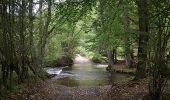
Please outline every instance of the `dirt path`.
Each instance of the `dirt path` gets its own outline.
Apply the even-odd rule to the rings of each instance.
[[[85,57],[80,55],[81,54],[77,54],[74,61],[74,64],[92,64],[92,63],[89,59]]]

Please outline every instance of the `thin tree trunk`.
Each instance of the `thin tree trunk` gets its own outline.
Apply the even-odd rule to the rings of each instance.
[[[130,22],[128,16],[129,18],[129,8],[128,7],[129,5],[127,0],[124,0],[124,6],[123,4],[124,10],[123,14],[124,13],[123,23],[124,21],[124,26],[125,34],[124,32],[125,36],[125,42],[124,40],[125,44],[125,54],[126,66],[128,67],[132,67],[132,60],[130,46],[130,40],[129,42],[130,38],[130,34],[129,29]]]
[[[117,56],[117,52],[116,48],[114,49],[113,50],[113,58],[114,64],[118,62]]]
[[[32,70],[34,74],[37,74],[36,69],[39,69],[35,66],[38,66],[37,61],[37,56],[34,43],[33,30],[34,25],[33,22],[34,18],[33,20],[33,0],[29,0],[29,39],[30,53],[31,58],[30,65],[29,66],[31,70]]]
[[[51,10],[52,2],[50,1],[48,1],[48,7],[47,18],[44,26],[42,30],[42,28],[39,29],[41,30],[40,32],[40,36],[39,49],[39,53],[40,51],[39,56],[40,66],[43,67],[44,66],[44,62],[45,48],[48,36],[48,31],[51,20]],[[42,17],[42,10],[41,12],[42,8],[40,8],[40,13]],[[40,21],[40,25],[42,25],[42,18],[40,18],[41,20]]]
[[[108,66],[107,70],[110,70],[114,63],[113,60],[113,55],[111,50],[109,50],[107,51],[108,61]]]

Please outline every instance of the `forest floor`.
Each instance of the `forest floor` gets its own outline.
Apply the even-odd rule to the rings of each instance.
[[[38,84],[27,87],[23,93],[12,94],[5,99],[8,100],[114,100],[138,100],[143,98],[148,92],[147,88],[143,83],[139,82],[134,82],[130,81],[125,83],[114,84],[114,86],[109,85],[92,87],[68,87],[60,85],[56,85],[52,80],[46,80],[48,81],[41,82]]]

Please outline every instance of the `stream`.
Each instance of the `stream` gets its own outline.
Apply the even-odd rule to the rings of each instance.
[[[128,75],[115,73],[111,73],[107,71],[106,70],[107,65],[99,64],[93,64],[91,61],[84,57],[79,55],[77,55],[74,62],[75,63],[72,67],[68,67],[52,68],[48,68],[46,69],[49,74],[51,74],[56,75],[51,79],[54,80],[57,85],[63,85],[71,87],[82,86],[88,86],[86,87],[95,86],[108,85],[118,81],[120,81],[131,76]]]

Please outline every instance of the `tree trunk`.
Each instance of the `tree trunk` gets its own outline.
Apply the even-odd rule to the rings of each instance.
[[[48,31],[51,20],[51,11],[52,1],[48,1],[48,7],[47,18],[44,26],[42,30],[42,26],[41,26],[39,34],[40,33],[39,49],[39,60],[40,64],[39,62],[40,66],[40,67],[44,67],[44,62],[45,48],[48,36]],[[40,7],[40,15],[42,16],[42,1],[40,1],[41,6]],[[42,17],[40,19],[40,25],[42,25]]]
[[[116,49],[113,49],[112,54],[112,56],[113,64],[117,63],[117,54]]]
[[[139,39],[138,54],[138,62],[137,67],[135,80],[136,79],[144,78],[146,75],[146,68],[147,54],[147,50],[148,34],[149,29],[148,26],[148,22],[149,24],[148,19],[149,21],[148,16],[148,0],[138,0],[137,3],[138,7],[139,21]]]
[[[130,50],[130,40],[129,42],[130,37],[129,34],[130,36],[129,28],[130,22],[128,16],[129,18],[129,8],[128,7],[129,5],[127,0],[124,0],[124,6],[123,4],[124,9],[124,13],[123,11],[124,16],[123,20],[124,24],[124,29],[125,31],[124,32],[125,36],[124,34],[125,38],[125,42],[124,40],[125,46],[125,55],[126,65],[127,67],[131,67],[132,65],[132,60]]]
[[[113,63],[113,55],[111,50],[109,50],[107,51],[108,61],[108,65],[107,70],[110,70],[113,65],[114,61]]]
[[[30,58],[31,58],[29,66],[31,70],[32,70],[35,75],[39,72],[36,72],[36,69],[39,68],[35,66],[38,66],[37,55],[34,43],[34,39],[32,38],[34,38],[33,33],[34,24],[33,23],[33,0],[29,0],[29,8],[28,6],[29,12],[29,40],[30,54]]]

